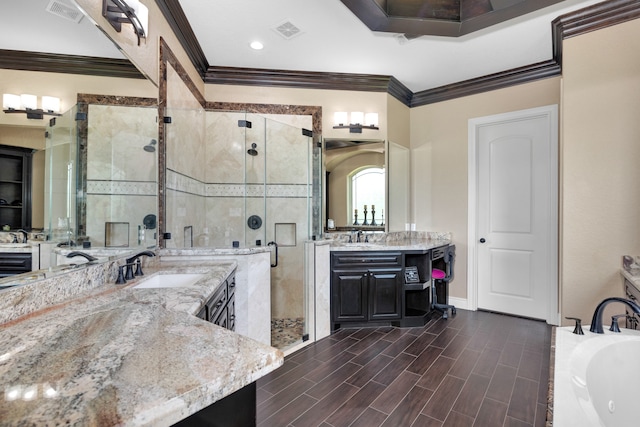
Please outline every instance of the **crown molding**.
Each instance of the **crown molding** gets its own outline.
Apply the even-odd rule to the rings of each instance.
[[[124,78],[144,79],[143,74],[128,60],[122,59],[80,56],[12,50],[0,50],[0,68],[7,69],[61,73],[102,76]]]
[[[178,0],[155,0],[185,51],[205,83],[218,84],[283,87],[317,89],[386,92],[407,106],[414,107],[466,96],[560,75],[562,66],[562,43],[564,39],[576,36],[635,19],[640,18],[640,3],[636,0],[610,0],[560,16],[554,20],[551,26],[553,49],[553,58],[546,61],[414,93],[392,76],[340,73],[330,73],[224,67],[210,67]],[[0,50],[0,68],[23,70],[143,79],[144,77],[131,62],[125,59],[115,59],[7,50]]]

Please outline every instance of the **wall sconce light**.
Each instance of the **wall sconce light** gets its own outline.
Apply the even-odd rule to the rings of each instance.
[[[3,109],[4,113],[25,113],[28,119],[43,119],[43,115],[57,116],[61,116],[60,112],[60,99],[55,97],[47,96],[43,96],[41,100],[42,109],[37,108],[37,96],[28,94],[17,95],[13,94],[3,94]]]
[[[369,113],[365,114],[362,112],[351,112],[350,116],[350,120],[347,112],[334,112],[334,129],[349,129],[350,133],[362,133],[362,129],[369,129],[378,130],[378,113]]]
[[[148,8],[138,0],[103,0],[103,9],[102,14],[116,31],[121,32],[121,23],[127,23],[131,24],[138,39],[138,45],[140,45],[140,38],[146,38],[148,31]]]

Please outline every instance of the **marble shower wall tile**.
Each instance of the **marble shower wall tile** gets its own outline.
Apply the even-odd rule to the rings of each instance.
[[[89,108],[88,139],[90,143],[87,149],[87,180],[97,180],[153,182],[157,182],[157,157],[156,152],[147,152],[142,148],[157,138],[157,108],[134,107],[90,104]]]
[[[143,224],[144,216],[157,213],[157,152],[147,152],[142,148],[157,138],[157,108],[152,108],[89,104],[89,111],[87,159],[86,228],[85,232],[95,246],[105,246],[105,222],[121,222],[129,224],[129,246],[138,246],[138,226]],[[144,246],[153,244],[154,232],[150,230],[145,233]]]
[[[138,243],[138,226],[143,224],[144,217],[149,214],[154,214],[157,210],[157,195],[129,195],[87,194],[87,229],[86,234],[94,246],[105,246],[105,223],[110,222],[123,222],[129,224],[129,247],[135,247],[141,245],[145,246],[154,245],[154,230],[145,231],[145,242]]]
[[[206,155],[207,159],[206,180],[209,183],[243,184],[245,163],[247,155],[245,145],[245,129],[238,126],[238,121],[245,119],[246,114],[237,112],[206,112]]]
[[[197,237],[202,231],[205,226],[207,214],[206,209],[206,202],[205,198],[199,195],[181,192],[167,188],[166,192],[167,202],[167,216],[172,219],[168,223],[169,228],[166,230],[171,232],[171,239],[166,240],[166,248],[176,248],[189,247],[190,242],[184,242],[184,228],[191,225],[193,232],[194,246],[197,240]]]
[[[205,183],[205,170],[206,166],[205,155],[205,113],[201,105],[176,71],[168,64],[167,77],[168,82],[167,89],[167,106],[165,115],[171,117],[171,123],[165,126],[166,138],[167,168],[174,171]]]
[[[244,209],[245,203],[243,197],[207,197],[206,202],[207,221],[206,224],[209,230],[209,245],[213,247],[231,247],[233,241],[244,242],[244,230],[246,226],[246,222],[244,214]]]

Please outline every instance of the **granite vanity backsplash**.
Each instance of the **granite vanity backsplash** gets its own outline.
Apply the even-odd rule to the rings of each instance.
[[[94,289],[107,283],[112,283],[116,280],[119,266],[125,263],[125,259],[120,259],[92,265],[68,266],[55,267],[49,270],[39,270],[30,275],[28,273],[16,276],[14,280],[16,285],[9,287],[0,290],[0,325],[9,322],[47,307],[54,306],[60,304],[85,292]]]
[[[380,244],[403,241],[414,240],[439,241],[451,241],[452,233],[448,232],[413,231],[389,232],[390,233],[380,232],[372,232],[362,231],[361,238],[363,239],[367,237],[369,243],[375,243]],[[345,243],[349,242],[350,237],[353,241],[356,231],[350,232],[332,232],[323,234],[324,240],[328,240],[338,242]]]

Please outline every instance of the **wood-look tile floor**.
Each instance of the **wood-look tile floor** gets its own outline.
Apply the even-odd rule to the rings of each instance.
[[[364,426],[368,427],[465,426],[545,426],[551,327],[543,322],[478,311],[474,312],[458,309],[455,318],[433,320],[421,328],[377,328],[343,329],[287,357],[282,367],[259,380],[257,384],[257,423],[259,427],[313,426],[330,427]]]

